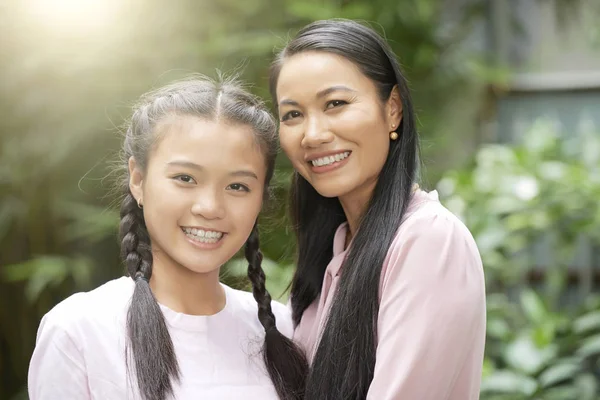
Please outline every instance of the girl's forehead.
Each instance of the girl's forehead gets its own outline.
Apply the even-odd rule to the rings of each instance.
[[[151,158],[164,164],[175,158],[183,158],[201,165],[213,166],[232,164],[265,165],[265,157],[257,139],[256,134],[251,126],[239,124],[233,124],[223,120],[214,121],[192,116],[180,116],[162,124]]]

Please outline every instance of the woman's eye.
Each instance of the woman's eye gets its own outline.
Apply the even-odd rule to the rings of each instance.
[[[250,192],[250,189],[245,185],[239,183],[235,183],[228,186],[228,189],[231,190],[239,192]]]
[[[345,101],[341,100],[331,100],[333,101],[329,101],[326,105],[326,109],[329,109],[337,107],[342,105],[349,104]]]
[[[283,122],[301,116],[300,112],[298,111],[291,111],[283,115],[282,119],[281,117],[281,122]]]
[[[179,175],[174,178],[175,179],[184,183],[195,183],[194,179],[191,176],[187,175]]]

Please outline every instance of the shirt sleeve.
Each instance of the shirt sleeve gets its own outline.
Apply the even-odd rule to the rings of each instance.
[[[367,400],[417,399],[422,400],[458,400],[477,399],[480,381],[485,337],[485,284],[480,256],[471,234],[459,220],[448,216],[434,216],[412,221],[397,236],[390,253],[382,284],[378,322],[376,361],[373,379],[367,395]]]
[[[91,398],[87,383],[87,376],[82,355],[72,338],[64,328],[59,325],[50,311],[42,320],[39,327],[34,351],[30,362],[28,374],[28,391],[30,400],[69,400],[73,399],[83,400]]]

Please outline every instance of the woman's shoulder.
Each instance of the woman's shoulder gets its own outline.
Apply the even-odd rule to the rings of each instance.
[[[420,192],[412,200],[404,220],[398,229],[388,252],[382,279],[396,281],[390,277],[399,274],[406,276],[421,277],[433,279],[446,277],[449,268],[459,275],[459,269],[471,276],[477,276],[477,281],[483,280],[483,267],[480,254],[475,241],[470,231],[461,220],[440,203],[436,192]]]
[[[436,191],[428,192],[419,189],[415,194],[410,203],[403,221],[398,230],[393,245],[397,246],[405,242],[406,236],[416,238],[423,237],[431,239],[444,239],[451,235],[457,236],[469,242],[473,245],[475,244],[471,233],[464,223],[441,203]]]

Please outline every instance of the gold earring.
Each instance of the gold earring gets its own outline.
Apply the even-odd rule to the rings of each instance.
[[[397,132],[393,131],[390,134],[390,138],[393,142],[394,141],[398,139],[398,135]]]

